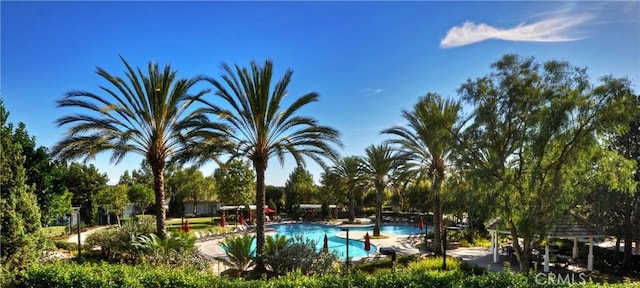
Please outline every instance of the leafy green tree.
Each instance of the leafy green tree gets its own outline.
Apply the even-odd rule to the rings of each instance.
[[[222,82],[214,79],[208,79],[215,88],[215,94],[220,97],[228,109],[205,101],[210,109],[208,111],[229,125],[232,129],[226,130],[227,138],[236,146],[233,157],[246,157],[252,162],[256,175],[256,216],[257,222],[256,269],[259,273],[265,270],[263,258],[265,235],[264,236],[265,174],[270,158],[275,157],[283,164],[285,155],[291,154],[299,166],[304,166],[306,156],[321,164],[324,156],[336,158],[338,154],[331,144],[340,144],[338,131],[327,126],[322,126],[313,118],[298,115],[300,109],[319,99],[317,93],[310,93],[294,100],[288,107],[282,108],[284,98],[293,73],[290,69],[271,89],[271,82],[273,74],[273,63],[269,59],[261,66],[255,62],[250,63],[250,70],[236,65],[234,69],[224,63],[223,68]],[[208,144],[205,140],[200,144]],[[219,141],[208,141],[215,143]]]
[[[56,218],[71,212],[71,195],[64,186],[62,167],[63,163],[52,161],[47,148],[43,146],[37,147],[35,137],[29,135],[24,123],[19,123],[14,135],[14,139],[22,148],[22,154],[25,158],[24,166],[26,171],[26,184],[34,187],[34,192],[38,200],[38,204],[40,208],[42,220],[42,224],[46,225]]]
[[[155,192],[156,216],[158,235],[163,239],[166,235],[165,186],[165,167],[186,146],[185,142],[193,137],[189,128],[194,123],[200,122],[203,115],[197,110],[191,111],[190,107],[192,103],[207,93],[207,89],[200,91],[193,95],[188,92],[199,82],[199,78],[187,79],[176,79],[176,73],[167,64],[162,71],[157,63],[149,62],[146,75],[141,68],[134,69],[121,57],[122,61],[126,67],[126,81],[98,67],[96,72],[113,87],[101,86],[103,96],[87,91],[71,91],[56,103],[58,107],[80,109],[80,111],[56,120],[59,127],[65,126],[69,127],[65,138],[52,149],[53,154],[63,159],[75,159],[83,157],[91,159],[101,152],[112,151],[111,161],[118,164],[128,152],[142,155],[150,165],[153,177],[153,187]]]
[[[72,204],[75,206],[81,207],[80,212],[81,219],[88,225],[92,226],[97,223],[98,215],[98,204],[97,195],[101,192],[99,191],[107,190],[108,177],[106,173],[100,173],[96,167],[92,164],[88,165],[73,162],[70,164],[65,173],[65,185],[69,191],[73,195]]]
[[[321,175],[320,181],[319,194],[318,198],[322,204],[322,217],[329,218],[334,217],[331,215],[331,211],[328,206],[334,204],[344,206],[348,206],[347,196],[342,187],[340,179],[338,175],[332,171],[331,167],[327,167]]]
[[[135,184],[128,189],[128,197],[129,201],[134,202],[139,213],[144,214],[147,208],[153,203],[154,199],[154,193],[153,189],[148,186],[144,184]]]
[[[369,186],[375,189],[376,193],[376,218],[373,232],[374,236],[380,236],[380,227],[383,197],[385,190],[389,188],[397,178],[396,170],[400,170],[405,159],[395,150],[388,144],[384,143],[379,145],[371,145],[365,149],[366,156],[362,158],[361,165],[363,173],[363,180]]]
[[[407,208],[410,210],[415,210],[423,212],[429,212],[433,207],[432,199],[428,193],[425,193],[425,191],[429,191],[431,184],[428,180],[424,179],[417,179],[408,185],[403,196],[406,203],[408,203]]]
[[[360,165],[362,161],[362,159],[356,156],[352,156],[348,157],[344,157],[337,161],[333,167],[333,171],[340,179],[341,188],[347,191],[349,204],[349,221],[352,222],[355,220],[355,193],[357,189],[362,189],[363,172]]]
[[[153,174],[151,173],[149,165],[147,161],[143,160],[142,160],[140,164],[140,168],[132,171],[131,176],[132,180],[136,183],[146,184],[152,187],[153,185]],[[165,180],[167,177],[166,172],[165,174]]]
[[[461,219],[466,217],[468,228],[463,231],[466,235],[468,242],[474,244],[476,235],[480,233],[487,233],[484,225],[491,217],[495,216],[495,209],[492,200],[488,198],[488,194],[480,188],[474,188],[473,182],[474,178],[465,176],[464,171],[451,171],[443,187],[442,201],[444,214],[452,215],[456,218]]]
[[[120,217],[123,213],[129,203],[128,193],[130,188],[126,185],[120,184],[118,185],[109,187],[98,192],[96,196],[96,201],[98,205],[104,208],[108,209],[109,213],[115,214],[117,223],[120,223]]]
[[[298,166],[290,174],[288,179],[285,183],[285,187],[284,189],[286,202],[289,209],[294,209],[293,207],[303,203],[317,203],[319,199],[318,196],[318,187],[314,183],[313,177],[307,170],[302,167]]]
[[[175,171],[168,181],[174,195],[181,198],[181,200],[187,199],[193,201],[193,210],[189,213],[197,214],[197,205],[200,201],[213,199],[216,193],[215,181],[213,177],[205,177],[197,167],[190,167],[186,169],[179,169]]]
[[[607,185],[599,185],[588,195],[586,203],[583,207],[589,220],[606,230],[611,235],[615,235],[617,239],[616,244],[615,251],[619,251],[620,240],[624,238],[625,242],[622,265],[623,269],[627,269],[631,268],[632,251],[632,239],[640,239],[640,185],[636,184],[640,181],[640,96],[636,96],[635,107],[635,113],[627,131],[613,135],[609,148],[619,153],[626,158],[635,162],[637,168],[633,173],[637,188],[628,190],[613,189]],[[618,254],[616,253],[612,262],[613,266],[618,263],[617,258]]]
[[[440,95],[433,93],[429,93],[424,97],[420,98],[411,111],[403,111],[402,116],[408,122],[408,126],[397,126],[382,132],[399,137],[389,141],[399,146],[416,164],[428,178],[432,184],[430,191],[434,207],[434,245],[436,254],[442,254],[441,235],[443,227],[442,223],[443,219],[441,195],[443,185],[448,168],[451,162],[449,158],[454,147],[453,143],[455,138],[454,129],[459,119],[460,103],[455,101],[442,99]]]
[[[225,204],[234,205],[238,205],[248,203],[252,203],[255,198],[255,178],[254,173],[249,163],[238,159],[234,159],[214,170],[213,176],[216,184],[216,192],[221,202]]]
[[[0,280],[3,285],[11,286],[18,272],[36,262],[44,243],[44,239],[41,229],[41,218],[36,198],[31,187],[26,184],[26,172],[24,166],[25,158],[22,154],[20,142],[15,138],[13,125],[7,122],[9,113],[5,109],[2,101],[0,98],[0,186],[3,190],[0,194],[0,231],[1,235],[0,242]]]
[[[525,272],[529,270],[531,250],[542,242],[554,221],[584,199],[586,191],[590,191],[597,183],[605,183],[616,189],[629,189],[633,184],[629,177],[634,165],[617,154],[604,148],[600,143],[608,141],[606,135],[622,131],[629,122],[634,101],[630,81],[624,78],[602,77],[597,85],[590,83],[585,69],[575,67],[566,62],[552,61],[540,63],[531,58],[524,58],[514,55],[506,55],[492,65],[493,72],[486,76],[468,81],[458,90],[465,101],[474,106],[471,121],[461,136],[461,146],[465,148],[462,156],[485,191],[491,191],[490,199],[495,203],[498,216],[503,220],[514,239],[524,239],[521,243],[514,240],[514,246],[521,270]]]
[[[265,195],[266,203],[268,203],[269,207],[276,210],[277,212],[282,211],[283,207],[285,206],[284,193],[284,187],[278,187],[270,185],[265,186]]]

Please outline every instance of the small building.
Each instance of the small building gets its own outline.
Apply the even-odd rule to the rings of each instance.
[[[190,200],[184,200],[184,215],[205,216],[210,216],[217,215],[221,209],[222,205],[218,200],[212,200],[198,201],[197,204]]]

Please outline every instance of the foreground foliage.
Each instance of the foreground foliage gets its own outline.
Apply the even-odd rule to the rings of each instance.
[[[266,237],[265,262],[272,270],[276,275],[284,275],[296,271],[304,275],[312,275],[325,274],[334,271],[334,264],[337,263],[338,257],[333,253],[329,253],[320,251],[316,251],[316,242],[298,235],[290,239],[283,236],[278,238],[276,234],[276,238]]]
[[[20,271],[35,262],[44,243],[40,222],[41,217],[36,197],[33,193],[33,188],[26,184],[26,178],[24,164],[26,159],[21,153],[22,147],[17,143],[13,125],[7,122],[9,114],[5,109],[2,101],[0,98],[0,185],[2,192],[0,196],[0,284],[11,282],[16,272]]]
[[[365,288],[388,287],[501,287],[568,287],[568,284],[555,285],[549,281],[540,281],[537,285],[535,278],[509,272],[503,273],[490,273],[479,275],[470,275],[460,270],[441,271],[430,268],[430,264],[411,264],[401,271],[394,272],[385,270],[370,274],[359,272],[348,274],[337,273],[314,276],[305,276],[298,273],[292,273],[285,276],[267,281],[257,280],[230,279],[188,269],[173,269],[161,267],[140,265],[134,266],[123,265],[60,263],[46,265],[36,265],[27,270],[21,282],[17,287],[97,287],[161,287],[165,288],[178,287],[329,287],[361,287]],[[603,285],[587,283],[579,287],[640,287],[640,283],[631,283]]]
[[[226,252],[226,257],[216,257],[215,259],[223,263],[230,268],[225,274],[236,277],[239,276],[244,276],[245,272],[254,264],[253,255],[255,251],[251,249],[252,243],[254,237],[248,234],[240,237],[233,237],[225,239],[221,244],[222,249]]]

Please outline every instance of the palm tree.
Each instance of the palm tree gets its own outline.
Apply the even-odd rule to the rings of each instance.
[[[438,94],[429,93],[424,97],[420,98],[417,104],[413,106],[413,111],[403,111],[402,116],[409,122],[407,126],[397,126],[383,131],[383,133],[397,135],[399,139],[393,139],[388,142],[398,145],[414,160],[418,167],[422,167],[432,184],[431,192],[434,204],[434,237],[435,253],[442,254],[441,238],[442,226],[442,217],[441,188],[444,181],[448,164],[453,147],[455,126],[459,119],[460,103],[449,100],[443,100]]]
[[[231,267],[223,273],[236,277],[240,277],[244,276],[245,271],[255,263],[252,256],[253,252],[251,248],[254,237],[250,235],[243,235],[243,236],[227,238],[221,243],[221,248],[225,251],[226,257],[215,257],[216,260],[221,262],[226,266]]]
[[[374,236],[380,236],[380,226],[382,206],[382,197],[384,190],[392,184],[397,175],[396,170],[400,169],[404,163],[404,157],[389,144],[384,143],[377,146],[373,145],[366,148],[366,156],[361,161],[361,165],[363,180],[376,190],[376,217],[374,229]]]
[[[126,81],[98,67],[96,73],[107,81],[112,87],[100,86],[103,96],[87,91],[70,91],[61,99],[57,101],[57,107],[79,108],[84,112],[62,117],[56,121],[58,127],[69,126],[64,139],[53,147],[52,154],[64,160],[71,160],[80,158],[93,159],[100,152],[112,151],[111,162],[117,164],[129,153],[141,154],[150,165],[152,170],[155,195],[157,234],[164,239],[166,235],[165,187],[164,168],[170,160],[184,149],[186,140],[190,137],[189,124],[200,121],[203,116],[195,111],[189,113],[191,104],[209,91],[204,89],[191,96],[188,91],[201,79],[197,78],[187,79],[176,79],[176,72],[167,65],[161,71],[156,63],[148,63],[148,74],[144,74],[140,67],[135,70],[121,57],[126,68]]]
[[[355,198],[354,194],[357,187],[359,187],[362,180],[362,172],[360,164],[362,161],[359,157],[353,156],[345,157],[338,160],[332,170],[340,179],[341,185],[347,190],[349,202],[349,221],[354,223],[355,219]]]
[[[259,273],[265,271],[263,258],[265,238],[264,230],[265,182],[265,172],[268,166],[269,159],[275,156],[283,165],[285,155],[290,154],[300,167],[305,167],[305,156],[324,166],[323,157],[336,159],[338,154],[331,144],[341,145],[338,131],[327,126],[319,125],[316,119],[296,115],[302,107],[318,100],[318,93],[309,93],[297,99],[289,106],[284,109],[281,108],[293,72],[289,69],[272,89],[271,85],[273,70],[273,63],[267,59],[262,67],[252,60],[249,69],[237,66],[233,68],[223,63],[222,82],[211,78],[207,80],[215,87],[215,94],[221,98],[228,107],[217,106],[207,101],[202,101],[209,107],[208,112],[219,117],[233,129],[226,134],[235,147],[232,157],[247,157],[252,163],[256,173],[256,218],[257,222],[256,269]]]

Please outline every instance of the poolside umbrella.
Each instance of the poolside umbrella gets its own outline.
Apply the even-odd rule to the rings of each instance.
[[[328,238],[325,232],[324,240],[324,244],[322,250],[324,252],[328,252]]]
[[[367,231],[364,237],[365,240],[364,245],[364,250],[368,252],[371,250],[370,236],[369,235]]]
[[[240,213],[239,220],[240,225],[244,225],[244,217],[243,213]]]
[[[419,220],[419,225],[418,225],[420,230],[423,230],[424,228],[424,222],[422,217],[420,217]]]
[[[223,214],[221,218],[220,224],[222,228],[223,227],[225,226],[225,215]]]
[[[187,220],[185,221],[185,225],[184,229],[185,233],[189,233],[190,229],[189,225],[189,221]]]
[[[275,213],[275,210],[268,207],[266,207],[264,211],[266,213]]]

